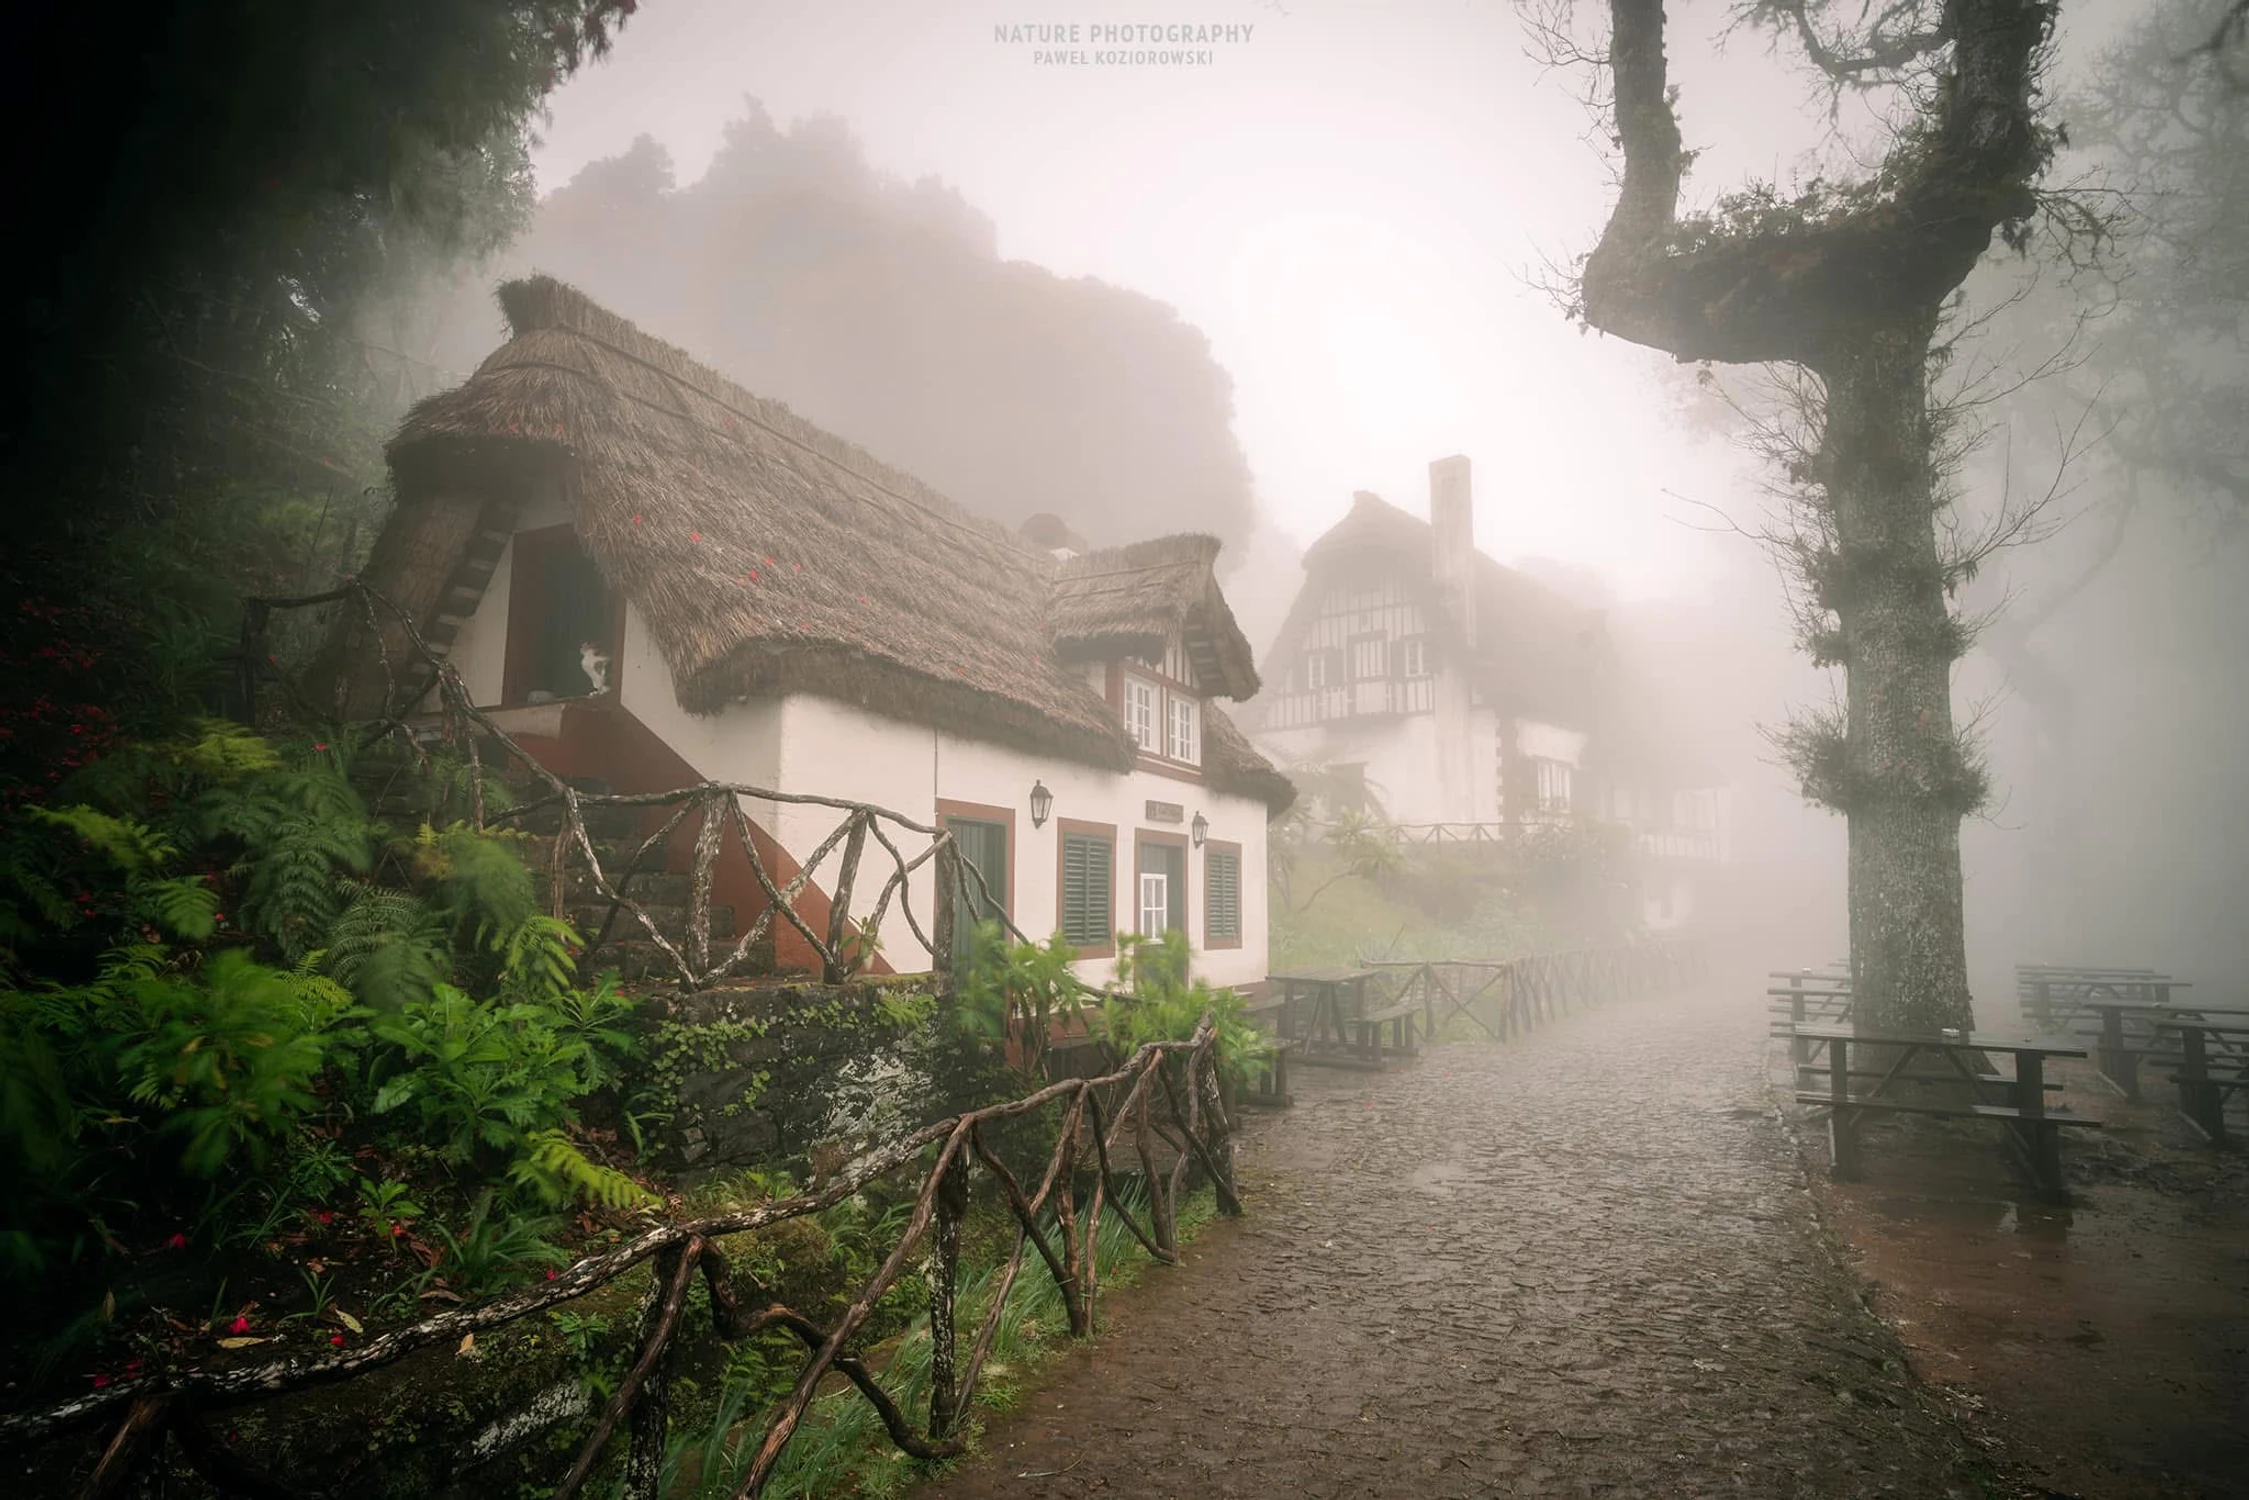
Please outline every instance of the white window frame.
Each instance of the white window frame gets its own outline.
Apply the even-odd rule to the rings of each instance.
[[[1315,650],[1307,653],[1305,684],[1306,690],[1317,691],[1327,688],[1327,662],[1324,652]]]
[[[1355,638],[1350,644],[1349,674],[1353,682],[1380,680],[1387,676],[1387,640],[1373,635]],[[1373,670],[1361,670],[1366,666],[1371,666]]]
[[[1402,641],[1402,657],[1403,675],[1410,679],[1428,676],[1426,643],[1422,638],[1414,637]]]
[[[1167,871],[1142,871],[1138,877],[1137,929],[1142,936],[1160,939],[1169,926],[1170,908]]]
[[[1154,682],[1128,675],[1124,678],[1122,692],[1124,721],[1130,738],[1138,748],[1152,754],[1160,753],[1159,748],[1161,743],[1156,716],[1160,695]]]
[[[1199,701],[1186,694],[1171,693],[1166,695],[1166,752],[1170,759],[1188,764],[1199,764]]]

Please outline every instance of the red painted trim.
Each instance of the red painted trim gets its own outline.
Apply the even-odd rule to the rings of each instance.
[[[517,742],[558,776],[599,778],[619,795],[668,791],[708,779],[608,694],[602,700],[564,702],[561,736],[518,735]],[[734,908],[738,933],[766,909],[767,900],[737,842],[728,837],[714,866],[712,900]],[[777,916],[773,927],[775,968],[819,973],[820,956],[789,923]],[[777,887],[785,887],[801,870],[799,863],[752,817],[750,825],[761,864]],[[830,895],[816,883],[809,883],[794,902],[796,912],[814,932],[826,934],[830,912]],[[668,869],[690,871],[699,820],[690,817],[676,830],[668,850]],[[644,834],[658,828],[670,810],[656,807],[642,816]],[[879,955],[868,968],[872,974],[896,972]]]
[[[1201,768],[1161,758],[1142,751],[1136,753],[1135,769],[1181,781],[1199,784],[1204,783],[1205,777]]]
[[[1145,828],[1135,828],[1134,863],[1135,880],[1130,908],[1133,919],[1131,926],[1136,933],[1140,916],[1138,882],[1141,875],[1147,872],[1142,860],[1141,850],[1151,844],[1175,847],[1181,851],[1181,878],[1189,883],[1190,889],[1181,893],[1180,909],[1190,949],[1195,947],[1192,919],[1193,907],[1190,872],[1192,860],[1191,844],[1188,834],[1164,832]]]

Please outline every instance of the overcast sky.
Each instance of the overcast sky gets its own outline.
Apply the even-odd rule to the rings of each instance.
[[[996,222],[1002,255],[1128,287],[1170,304],[1205,333],[1236,384],[1236,424],[1264,511],[1301,543],[1319,535],[1363,487],[1422,511],[1429,459],[1461,451],[1475,462],[1477,540],[1498,557],[1547,556],[1598,568],[1622,597],[1698,596],[1712,587],[1720,548],[1743,560],[1741,543],[1712,535],[1696,505],[1752,506],[1737,456],[1682,429],[1656,355],[1573,328],[1534,279],[1592,244],[1605,213],[1610,180],[1568,79],[1542,75],[1505,0],[1204,0],[1203,4],[962,0],[647,0],[608,59],[558,92],[536,163],[543,190],[647,132],[669,148],[683,184],[698,177],[748,95],[780,122],[826,112],[844,116],[880,170],[947,181]],[[1710,194],[1753,174],[1788,174],[1821,139],[1819,104],[1802,72],[1770,59],[1762,38],[1740,38],[1724,57],[1713,42],[1724,6],[1674,4],[1674,65],[1690,144],[1707,148],[1689,185]],[[1250,27],[1246,39],[1189,46],[1210,59],[1190,67],[1040,63],[1036,44],[999,40],[999,27],[1077,23],[1078,53],[1110,50],[1091,27],[1131,23]]]

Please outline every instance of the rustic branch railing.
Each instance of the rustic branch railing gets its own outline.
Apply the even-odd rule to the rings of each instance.
[[[750,1209],[652,1228],[531,1288],[383,1333],[344,1353],[293,1356],[239,1369],[163,1373],[35,1412],[0,1417],[0,1449],[16,1449],[109,1422],[113,1436],[80,1494],[82,1500],[118,1495],[163,1458],[167,1439],[176,1439],[182,1456],[224,1492],[283,1497],[293,1493],[210,1440],[201,1422],[205,1413],[349,1379],[421,1349],[523,1318],[584,1295],[651,1259],[655,1275],[632,1366],[596,1419],[556,1497],[580,1494],[621,1424],[629,1431],[625,1494],[633,1500],[655,1500],[668,1433],[668,1368],[679,1338],[688,1286],[699,1274],[707,1285],[716,1333],[731,1342],[777,1328],[796,1336],[808,1350],[794,1388],[773,1412],[737,1496],[760,1495],[828,1374],[841,1374],[862,1394],[899,1450],[923,1460],[952,1456],[966,1445],[962,1417],[972,1402],[1008,1297],[1031,1247],[1056,1283],[1075,1337],[1093,1332],[1101,1216],[1112,1212],[1157,1262],[1177,1264],[1177,1210],[1192,1163],[1212,1181],[1221,1213],[1239,1214],[1232,1169],[1232,1128],[1219,1089],[1214,1021],[1206,1015],[1188,1041],[1147,1043],[1110,1074],[1058,1082],[1024,1097],[938,1121],[863,1156],[821,1190]],[[902,1238],[834,1324],[827,1327],[777,1301],[745,1310],[720,1240],[818,1212],[926,1158]],[[930,1284],[931,1388],[926,1418],[918,1425],[853,1346],[854,1337],[926,1243]],[[963,1359],[959,1329],[960,1233],[977,1164],[991,1177],[1016,1225],[1013,1248],[994,1279],[981,1323]],[[1051,1106],[1060,1108],[1060,1133],[1031,1192],[993,1147],[986,1128]],[[1144,1224],[1127,1205],[1113,1162],[1113,1148],[1129,1137],[1145,1182]],[[1168,1173],[1156,1167],[1157,1144],[1174,1153]],[[1082,1214],[1076,1201],[1079,1175],[1091,1177]]]
[[[1419,1001],[1423,1010],[1423,1035],[1432,1037],[1453,1015],[1462,1015],[1494,1041],[1506,1041],[1575,1008],[1600,1000],[1633,998],[1692,983],[1707,975],[1707,955],[1700,942],[1689,939],[1663,939],[1615,946],[1562,951],[1507,960],[1362,960],[1363,966],[1383,972],[1393,980],[1392,1003]]]
[[[556,916],[564,909],[569,860],[576,855],[606,907],[588,949],[604,944],[620,912],[631,918],[686,989],[708,988],[739,972],[778,920],[788,924],[820,960],[824,982],[839,983],[867,962],[893,898],[916,942],[930,951],[933,982],[943,990],[951,984],[955,900],[975,911],[999,912],[980,871],[960,856],[952,833],[874,804],[716,781],[656,793],[601,794],[575,788],[523,748],[491,715],[473,705],[457,669],[428,643],[403,607],[356,580],[320,595],[246,600],[237,686],[245,717],[255,722],[260,682],[277,681],[300,711],[316,712],[265,651],[266,627],[273,612],[341,603],[354,605],[375,643],[385,688],[384,714],[369,729],[369,743],[396,734],[418,758],[427,752],[409,729],[417,707],[435,693],[439,734],[464,754],[470,766],[470,815],[476,828],[512,824],[552,807],[562,811],[549,856]],[[779,805],[834,808],[843,818],[782,885],[769,867],[742,799]],[[697,819],[686,930],[676,942],[630,892],[631,881],[653,857],[659,869],[674,837],[691,816]],[[725,953],[714,958],[711,946],[713,876],[730,830],[767,904]],[[643,840],[614,878],[603,866],[584,815],[596,808],[670,808],[664,823]],[[503,811],[487,811],[484,794],[484,741],[495,744],[547,788],[543,794]],[[891,866],[866,919],[855,928],[850,911],[870,838]],[[836,869],[825,929],[817,932],[795,907],[832,855]],[[424,672],[402,695],[380,619],[387,614]],[[912,909],[910,880],[925,863],[932,867],[930,921],[926,930]],[[927,841],[910,859],[902,846]],[[1012,937],[1024,935],[1000,914]]]
[[[1558,813],[1503,821],[1384,824],[1373,830],[1381,839],[1400,846],[1507,845],[1521,838],[1555,830],[1582,829],[1612,829],[1628,836],[1638,853],[1651,857],[1713,862],[1720,859],[1724,849],[1716,830],[1685,828],[1647,828],[1625,823],[1608,823],[1582,819],[1570,814]]]

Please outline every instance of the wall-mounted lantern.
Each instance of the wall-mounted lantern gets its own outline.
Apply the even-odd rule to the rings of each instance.
[[[1208,819],[1198,810],[1190,826],[1192,845],[1199,849],[1203,847],[1209,828]]]
[[[1034,828],[1042,827],[1050,815],[1053,803],[1053,794],[1044,786],[1043,781],[1035,780],[1029,799],[1032,823]]]

